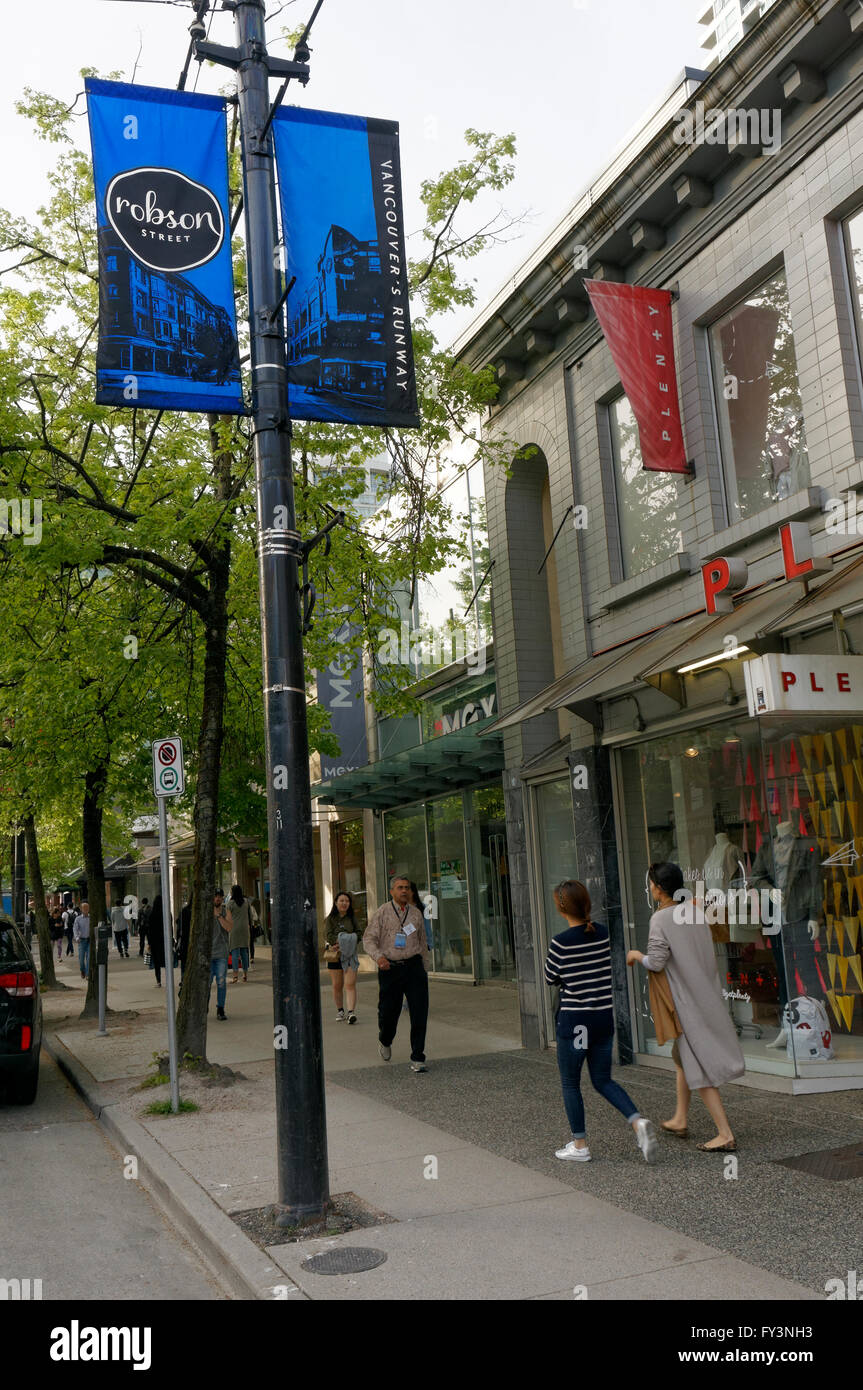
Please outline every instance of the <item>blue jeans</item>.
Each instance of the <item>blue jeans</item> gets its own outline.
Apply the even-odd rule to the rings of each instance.
[[[211,981],[215,977],[217,985],[217,1008],[224,1009],[226,999],[227,967],[228,963],[226,957],[211,959]]]
[[[234,947],[231,952],[232,956],[232,967],[234,972],[237,973],[242,965],[244,973],[248,971],[249,963],[249,947]]]
[[[90,940],[89,938],[79,940],[78,945],[78,951],[79,967],[82,975],[86,976],[89,971]]]
[[[610,1077],[613,1047],[613,1036],[591,1044],[585,1049],[574,1049],[572,1037],[557,1037],[557,1057],[561,1078],[564,1104],[573,1139],[585,1138],[585,1115],[580,1086],[581,1071],[586,1058],[591,1081],[595,1090],[614,1106],[630,1121],[639,1115],[638,1109],[623,1088]]]

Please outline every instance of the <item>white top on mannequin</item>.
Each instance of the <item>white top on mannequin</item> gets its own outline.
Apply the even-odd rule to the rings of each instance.
[[[708,856],[703,871],[705,890],[720,889],[726,894],[733,880],[738,875],[738,861],[742,858],[738,847],[732,844],[727,833],[719,831],[715,837],[715,843]]]
[[[777,837],[785,838],[794,833],[794,828],[791,821],[782,821],[777,824],[775,833]]]

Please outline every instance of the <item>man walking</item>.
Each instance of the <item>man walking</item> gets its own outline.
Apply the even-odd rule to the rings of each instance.
[[[128,921],[125,916],[124,909],[121,904],[115,904],[110,908],[110,913],[115,946],[121,957],[129,958]]]
[[[81,913],[76,917],[73,928],[74,936],[78,946],[78,956],[81,978],[86,979],[89,972],[90,942],[90,925],[89,906],[88,902],[81,902]]]
[[[403,1002],[406,997],[410,1016],[411,1071],[427,1072],[424,1052],[429,1003],[427,973],[430,961],[422,914],[411,902],[410,879],[395,874],[390,881],[390,901],[372,915],[363,937],[364,948],[378,965],[379,991],[378,1015],[379,1025],[379,1053],[384,1060],[389,1062]]]
[[[225,1010],[227,975],[231,922],[227,915],[224,903],[224,895],[218,891],[214,896],[214,912],[212,930],[210,988],[212,988],[212,979],[216,978],[217,994],[217,1020],[226,1021]]]

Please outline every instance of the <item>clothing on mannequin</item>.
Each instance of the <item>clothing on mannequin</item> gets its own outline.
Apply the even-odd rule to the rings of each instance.
[[[753,886],[757,888],[778,888],[781,893],[781,930],[768,935],[774,957],[779,985],[780,1017],[795,986],[795,973],[800,975],[806,995],[820,1000],[823,991],[815,960],[814,943],[819,937],[822,896],[819,853],[815,841],[797,834],[791,820],[778,823],[770,842],[765,841],[757,853],[753,868]],[[784,1025],[769,1047],[782,1047],[788,1041]]]

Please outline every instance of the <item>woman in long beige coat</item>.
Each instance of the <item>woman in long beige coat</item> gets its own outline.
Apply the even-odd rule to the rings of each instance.
[[[230,949],[233,966],[232,982],[238,982],[238,973],[241,964],[243,972],[243,980],[246,981],[249,967],[249,955],[251,920],[249,902],[245,898],[239,885],[233,885],[228,905],[231,924],[230,941]]]
[[[664,863],[651,865],[648,874],[651,895],[658,909],[650,919],[648,952],[630,951],[626,959],[629,965],[639,962],[650,971],[665,970],[682,1033],[675,1043],[672,1055],[676,1066],[677,1100],[675,1115],[660,1128],[683,1139],[688,1136],[688,1114],[692,1090],[698,1091],[718,1129],[715,1138],[696,1147],[703,1151],[733,1152],[737,1145],[717,1088],[722,1084],[743,1074],[746,1067],[735,1030],[723,1000],[711,933],[706,923],[675,921],[675,895],[683,886],[683,875],[678,865]]]

